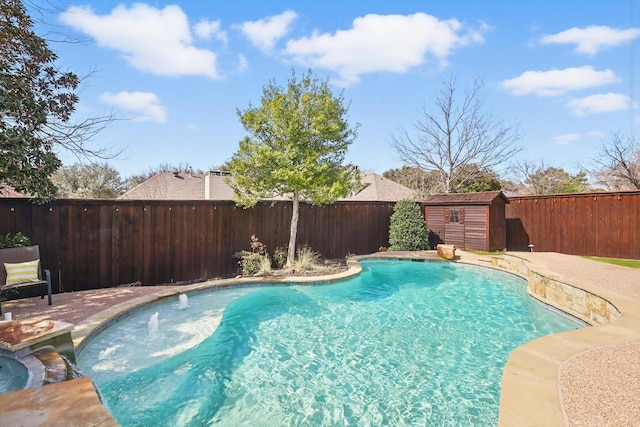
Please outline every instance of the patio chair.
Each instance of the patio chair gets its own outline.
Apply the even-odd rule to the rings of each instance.
[[[44,299],[45,289],[48,296],[48,305],[52,305],[51,277],[50,270],[42,270],[40,261],[39,246],[35,245],[26,247],[6,248],[0,249],[0,290],[4,293],[9,290],[13,289],[19,292],[23,288],[36,288],[41,289],[40,296]],[[2,298],[0,298],[0,316],[2,312],[1,302]]]

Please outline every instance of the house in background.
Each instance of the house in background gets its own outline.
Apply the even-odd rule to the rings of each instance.
[[[232,200],[233,190],[225,181],[231,174],[227,171],[210,171],[203,175],[189,173],[167,172],[160,173],[139,184],[122,195],[118,199],[139,200],[199,200],[228,201]],[[373,201],[394,202],[404,199],[412,199],[417,197],[416,192],[413,190],[373,173],[369,173],[362,176],[362,189],[349,196],[338,200],[343,201]]]
[[[28,196],[15,190],[13,187],[7,186],[3,186],[5,187],[0,187],[0,198],[27,198]]]
[[[361,181],[363,185],[360,190],[347,197],[338,199],[342,201],[371,201],[394,202],[405,199],[410,199],[417,200],[417,193],[416,191],[374,173],[368,173],[362,175]]]
[[[221,171],[210,171],[203,175],[199,174],[174,172],[162,172],[157,174],[124,193],[117,199],[140,200],[216,200],[220,201],[231,200],[233,195],[233,191],[224,180],[231,174],[229,172]]]
[[[483,251],[491,252],[504,250],[506,246],[506,205],[509,201],[502,191],[493,191],[490,192],[441,194],[431,196],[423,203],[427,227],[430,231],[430,244],[444,243],[455,246],[460,249]]]

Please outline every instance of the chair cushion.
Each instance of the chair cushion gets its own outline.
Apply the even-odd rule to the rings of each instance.
[[[38,275],[39,259],[37,259],[32,261],[19,263],[3,263],[7,274],[6,285],[10,285],[33,281],[38,281],[39,279]]]

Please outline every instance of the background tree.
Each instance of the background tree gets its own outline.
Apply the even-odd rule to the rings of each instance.
[[[425,219],[419,205],[414,200],[400,200],[395,204],[393,213],[390,218],[389,241],[389,250],[396,251],[412,251],[428,249],[429,245]]]
[[[438,178],[436,172],[427,172],[421,168],[409,166],[403,166],[400,168],[387,170],[383,174],[384,177],[397,183],[417,191],[418,193],[418,197],[425,197],[436,192],[438,187]]]
[[[583,171],[573,175],[560,168],[548,166],[542,160],[537,162],[527,161],[519,162],[516,167],[517,172],[520,176],[520,187],[522,193],[534,195],[572,193],[586,192],[591,190],[588,181],[587,173]]]
[[[492,169],[508,160],[522,149],[516,144],[520,138],[515,126],[509,126],[498,120],[485,110],[481,96],[482,82],[475,81],[473,87],[459,97],[454,77],[444,82],[435,103],[435,113],[424,109],[422,118],[414,123],[414,135],[403,128],[398,135],[392,137],[391,143],[405,164],[423,169],[428,172],[434,171],[438,173],[439,183],[438,191],[444,193],[457,192],[463,184],[469,182],[479,171]],[[465,168],[471,164],[475,164],[477,168]]]
[[[501,190],[506,193],[506,192],[513,193],[519,193],[521,189],[521,187],[519,183],[511,179],[508,179],[504,177],[500,179],[501,186]]]
[[[89,150],[85,143],[112,118],[93,118],[78,122],[71,122],[71,116],[78,101],[77,90],[80,80],[74,73],[60,71],[56,66],[57,55],[48,48],[46,41],[33,32],[33,24],[21,0],[3,0],[0,4],[0,186],[12,186],[18,191],[27,193],[37,201],[49,200],[55,195],[55,188],[50,178],[53,172],[60,167],[61,163],[55,152],[56,147],[66,148],[83,155],[108,156],[108,150]]]
[[[452,183],[457,192],[462,193],[470,193],[488,191],[496,191],[502,189],[502,184],[497,173],[489,169],[482,169],[473,163],[471,164],[467,164],[461,167],[462,170],[455,173],[456,178]]]
[[[77,163],[70,166],[62,167],[55,172],[51,178],[57,189],[56,197],[61,198],[96,199],[114,199],[124,193],[126,186],[118,171],[111,167],[106,162],[101,164],[85,164]]]
[[[625,190],[640,189],[640,144],[635,137],[627,137],[617,132],[612,134],[610,139],[606,141],[602,141],[600,151],[598,157],[593,160],[595,164],[595,169],[593,173],[599,184],[604,185],[607,189],[614,190]]]
[[[348,107],[344,105],[342,94],[335,97],[328,85],[328,80],[318,80],[310,70],[298,80],[293,71],[286,88],[278,86],[273,80],[264,87],[260,107],[250,105],[246,110],[236,110],[243,126],[249,135],[239,142],[239,148],[230,161],[232,176],[227,182],[235,191],[234,199],[237,204],[247,207],[255,205],[258,200],[281,196],[290,199],[293,205],[286,265],[291,266],[295,258],[297,228],[299,217],[299,202],[303,200],[316,204],[330,203],[356,189],[359,184],[359,178],[356,167],[342,165],[348,147],[357,136],[357,127],[350,127],[346,119]]]
[[[412,189],[418,191],[418,197],[425,197],[440,192],[441,188],[438,172],[434,171],[428,172],[418,167],[404,166],[397,169],[391,169],[383,173],[384,177]],[[487,169],[479,169],[476,164],[469,164],[461,167],[466,170],[453,175],[460,177],[467,177],[466,181],[460,181],[457,179],[452,183],[458,193],[465,193],[500,190],[503,186],[497,173]]]

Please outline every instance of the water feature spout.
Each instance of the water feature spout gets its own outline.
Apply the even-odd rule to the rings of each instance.
[[[149,332],[150,335],[154,335],[157,333],[158,329],[158,320],[159,314],[160,313],[156,312],[151,317],[148,324]]]
[[[77,364],[69,360],[66,356],[62,355],[61,356],[61,357],[65,363],[67,370],[66,380],[70,380],[75,379],[82,378],[86,376],[83,372],[79,370]]]
[[[179,300],[178,309],[186,309],[188,306],[188,296],[185,294],[180,294],[179,296]]]

